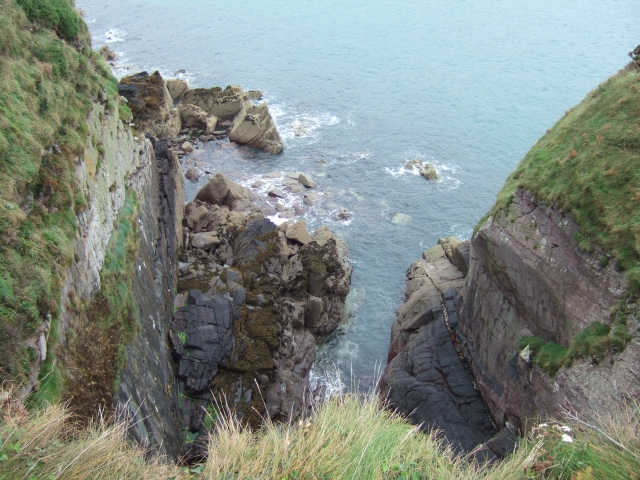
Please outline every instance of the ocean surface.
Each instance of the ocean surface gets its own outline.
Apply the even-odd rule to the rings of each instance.
[[[281,155],[271,156],[251,149],[215,144],[196,150],[190,164],[209,172],[222,172],[248,186],[269,172],[283,172],[280,178],[269,178],[263,190],[280,185],[287,172],[306,172],[316,180],[322,201],[304,213],[310,231],[323,224],[347,241],[354,269],[349,306],[354,315],[320,346],[312,378],[341,389],[334,372],[341,371],[344,384],[371,387],[377,370],[386,366],[391,324],[404,296],[404,276],[408,266],[441,237],[470,238],[474,225],[491,206],[505,179],[537,139],[586,94],[628,62],[627,54],[640,42],[640,12],[636,1],[614,0],[527,0],[421,0],[326,0],[287,2],[280,0],[221,2],[198,0],[76,0],[91,30],[94,49],[106,43],[120,55],[116,76],[159,70],[165,78],[185,78],[194,87],[237,85],[263,91],[287,147]],[[436,166],[441,178],[431,183],[404,167],[407,161],[419,158]],[[205,174],[198,183],[186,182],[189,201],[210,175]],[[346,208],[352,215],[347,221],[335,215],[340,208]],[[300,198],[290,197],[288,205],[300,203]]]

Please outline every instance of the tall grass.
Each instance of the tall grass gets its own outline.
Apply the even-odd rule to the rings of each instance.
[[[280,423],[268,421],[257,432],[244,428],[227,406],[223,406],[210,422],[216,426],[209,437],[208,459],[198,466],[180,467],[127,442],[128,422],[100,418],[82,429],[66,405],[55,404],[34,412],[26,410],[21,401],[5,390],[0,390],[0,479],[188,479],[399,479],[526,480],[540,479],[595,480],[639,479],[640,470],[640,406],[636,401],[584,416],[567,411],[561,423],[548,423],[535,428],[530,436],[521,440],[515,452],[496,465],[479,465],[466,457],[454,454],[436,433],[425,434],[396,414],[384,408],[377,396],[345,394],[316,406],[312,414],[303,420]]]

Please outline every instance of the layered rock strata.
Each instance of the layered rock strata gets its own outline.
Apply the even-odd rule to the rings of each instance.
[[[427,431],[436,428],[443,430],[447,441],[463,451],[468,452],[490,440],[496,432],[480,395],[475,389],[454,343],[458,320],[454,300],[464,283],[464,275],[456,265],[462,259],[460,266],[465,270],[469,243],[463,243],[454,238],[440,239],[438,245],[424,252],[423,259],[412,264],[407,273],[406,301],[399,309],[393,326],[388,365],[381,380],[380,386],[391,407],[406,415],[411,421]],[[488,449],[484,454],[490,459],[493,455]]]
[[[256,427],[265,415],[273,419],[285,419],[296,415],[310,404],[312,393],[309,389],[308,376],[315,354],[315,339],[334,330],[342,317],[351,273],[346,244],[324,227],[309,235],[303,222],[277,226],[263,216],[262,211],[252,203],[249,191],[219,173],[201,190],[196,200],[185,207],[184,232],[185,249],[181,254],[179,289],[171,332],[174,355],[178,364],[178,376],[182,393],[182,419],[187,438],[195,439],[206,435],[208,419],[215,399],[228,402],[240,417]],[[197,441],[191,453],[198,454]]]
[[[595,322],[611,325],[610,310],[621,303],[627,288],[623,273],[617,272],[613,263],[602,262],[603,252],[586,252],[577,245],[576,234],[581,230],[574,221],[550,207],[538,203],[530,193],[518,189],[509,208],[486,221],[471,240],[471,259],[468,279],[459,301],[460,332],[458,336],[480,391],[498,426],[509,424],[524,430],[528,419],[538,416],[559,416],[564,408],[585,412],[591,409],[611,408],[611,401],[623,401],[640,396],[640,365],[637,361],[640,355],[637,314],[627,316],[627,329],[632,339],[621,353],[610,352],[599,364],[588,358],[576,360],[571,367],[565,366],[553,378],[533,363],[529,355],[520,355],[518,342],[522,337],[533,336],[568,347],[577,334]]]

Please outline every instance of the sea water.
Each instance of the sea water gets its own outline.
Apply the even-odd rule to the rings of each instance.
[[[185,78],[194,87],[237,85],[263,91],[287,149],[276,157],[246,148],[204,147],[194,153],[200,169],[224,173],[248,186],[267,172],[306,172],[316,181],[324,200],[304,213],[310,231],[323,224],[347,241],[354,269],[348,305],[352,317],[319,347],[312,378],[342,388],[334,380],[334,368],[363,387],[373,385],[376,365],[385,367],[393,315],[404,299],[404,276],[408,266],[441,237],[469,238],[477,222],[492,205],[505,179],[536,140],[587,93],[626,64],[628,53],[640,42],[640,12],[636,1],[612,0],[527,0],[366,0],[258,0],[219,2],[200,0],[76,0],[91,31],[94,49],[106,43],[121,56],[114,73],[119,76],[158,69],[165,78]],[[441,179],[430,183],[405,167],[407,161],[419,158],[436,166]],[[187,200],[191,200],[210,175],[205,175],[198,183],[187,182]],[[337,219],[334,212],[345,207],[351,214],[350,219]],[[278,186],[283,179],[273,179],[263,189]]]

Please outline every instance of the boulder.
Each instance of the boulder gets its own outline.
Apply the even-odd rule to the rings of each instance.
[[[229,139],[233,142],[243,144],[262,149],[268,153],[275,154],[279,153],[283,150],[284,145],[277,130],[267,106],[265,102],[259,105],[246,104],[235,117],[229,133]]]
[[[189,168],[186,173],[185,176],[188,180],[195,181],[197,181],[200,177],[200,173],[197,169],[193,168]]]
[[[436,180],[440,177],[439,176],[435,167],[431,164],[428,163],[424,166],[419,167],[421,176],[428,180]]]
[[[280,198],[286,198],[286,194],[280,190],[276,189],[273,189],[268,192],[269,197],[270,196]]]
[[[244,94],[241,87],[237,86],[228,86],[223,90],[219,87],[214,87],[209,89],[199,88],[187,91],[182,97],[181,104],[197,106],[209,114],[214,116],[223,121],[230,120],[234,118],[241,110],[245,101]]]
[[[237,184],[222,174],[217,174],[197,193],[196,200],[203,201],[212,204],[229,207],[232,210],[243,210],[251,207],[251,194],[248,189]]]
[[[220,241],[218,237],[216,232],[203,232],[201,233],[197,233],[192,235],[190,239],[190,243],[193,247],[206,249],[212,246],[216,246],[220,245]]]
[[[181,148],[184,152],[189,153],[193,152],[193,145],[190,143],[192,142],[186,141],[188,142],[184,142],[181,146]]]
[[[285,235],[287,239],[295,241],[303,245],[310,243],[312,239],[306,228],[306,222],[302,220],[298,222],[290,225],[289,224]]]
[[[195,128],[196,129],[201,130],[207,134],[213,134],[216,128],[218,119],[214,116],[209,114],[200,107],[193,105],[186,105],[180,104],[178,107],[183,127]]]
[[[311,192],[312,193],[305,194],[303,198],[303,203],[310,206],[314,205],[320,201],[321,197],[319,194]]]
[[[173,138],[177,136],[181,129],[181,120],[178,110],[173,107],[173,101],[160,73],[156,71],[150,76],[146,71],[122,79],[118,85],[118,93],[127,99],[128,105],[132,112],[136,128],[160,139]]]
[[[166,81],[167,88],[172,99],[176,100],[181,98],[185,93],[189,91],[189,87],[187,81],[183,80],[175,79],[171,79]]]
[[[300,174],[298,178],[298,181],[304,186],[308,188],[313,188],[317,185],[316,184],[308,175],[304,174]]]

